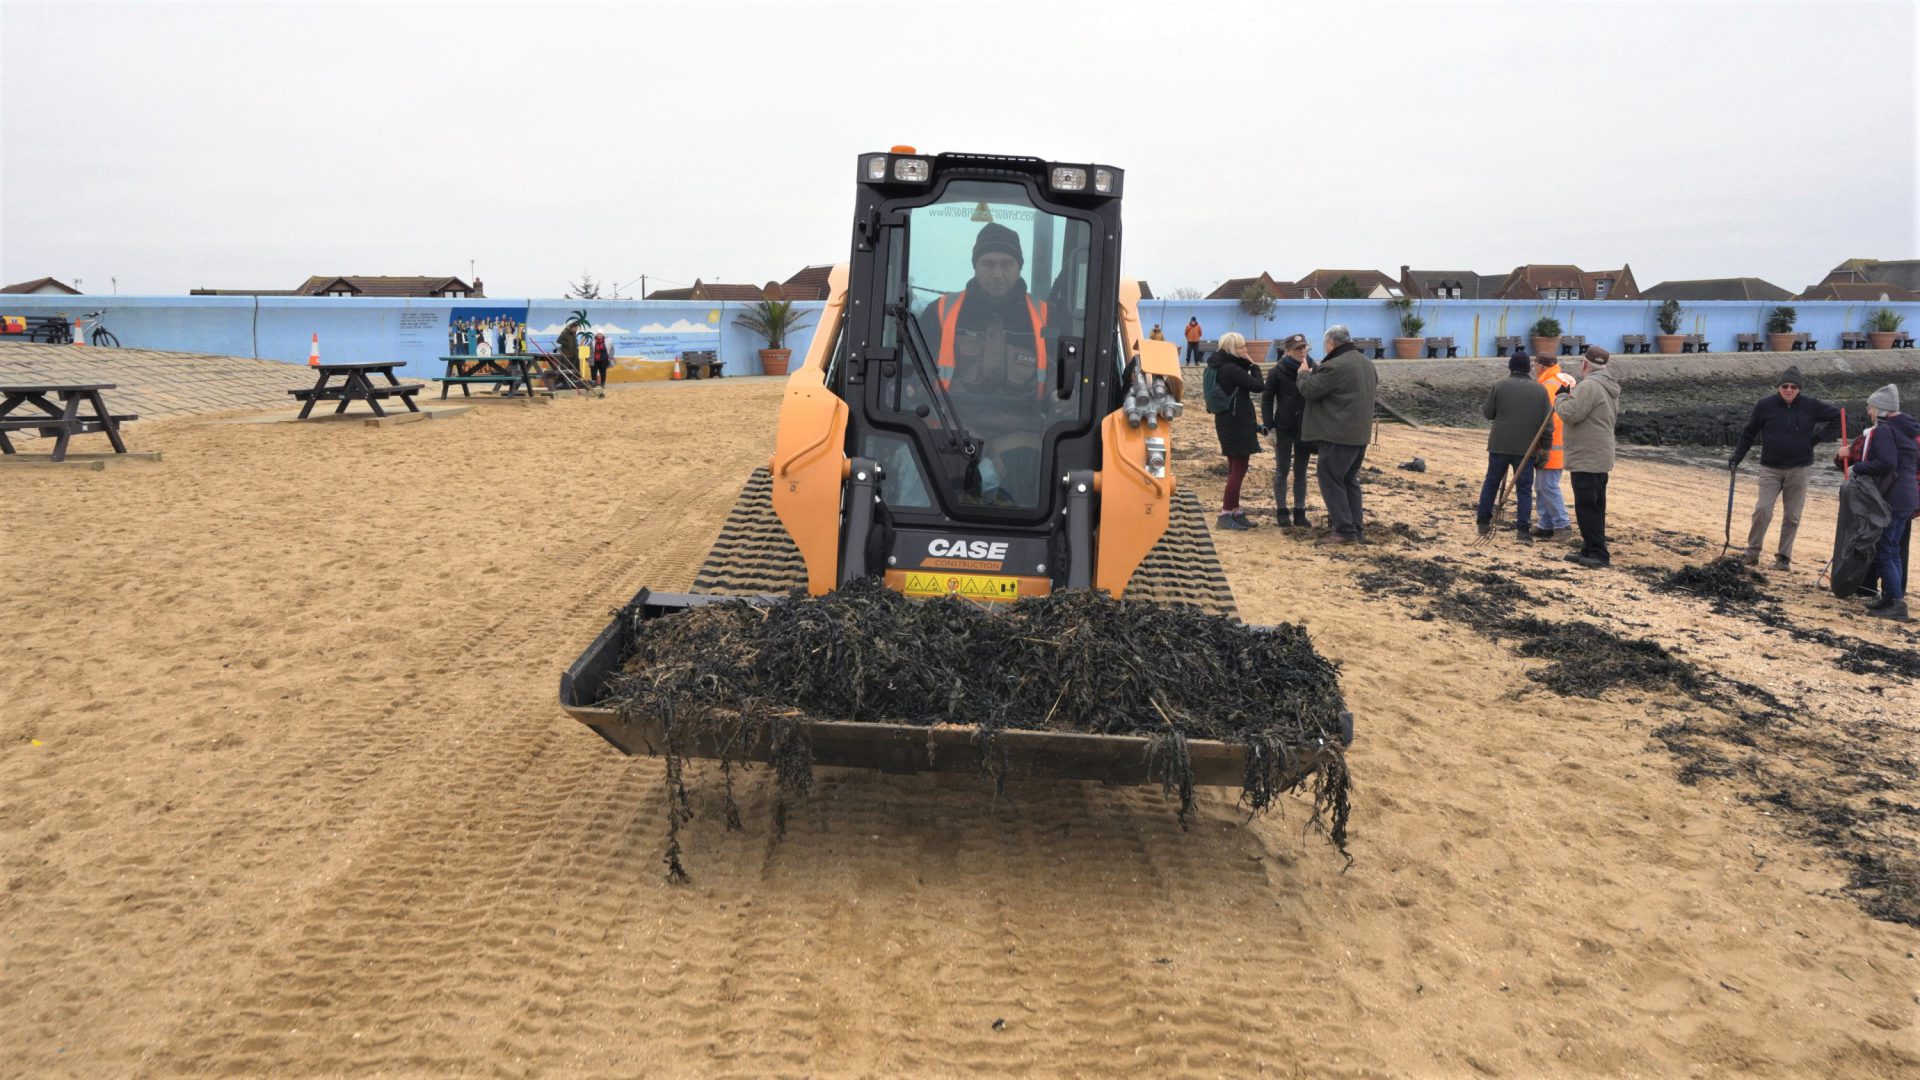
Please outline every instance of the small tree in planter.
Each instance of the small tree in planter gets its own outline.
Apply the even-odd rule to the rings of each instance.
[[[1264,362],[1272,341],[1258,336],[1263,322],[1271,317],[1276,307],[1275,300],[1262,283],[1256,281],[1245,289],[1239,299],[1239,307],[1252,318],[1252,332],[1246,338],[1248,357],[1256,364]]]
[[[1877,350],[1891,349],[1904,323],[1904,316],[1888,308],[1882,307],[1869,313],[1866,317],[1870,347]]]
[[[1398,322],[1401,335],[1393,339],[1394,354],[1397,359],[1420,359],[1424,353],[1425,340],[1422,334],[1426,321],[1414,312],[1414,298],[1402,296],[1386,301],[1388,307],[1400,313]]]
[[[759,351],[763,372],[768,375],[786,375],[792,350],[785,348],[786,335],[805,328],[806,313],[796,310],[794,300],[763,300],[748,306],[734,321],[735,326],[751,331],[767,342],[767,347]]]
[[[1535,356],[1553,357],[1558,355],[1560,351],[1562,328],[1558,320],[1551,316],[1542,316],[1530,327],[1531,349]]]
[[[1779,352],[1791,351],[1795,338],[1793,328],[1797,319],[1797,312],[1793,307],[1782,305],[1770,310],[1766,320],[1768,351]]]
[[[1678,354],[1682,352],[1684,336],[1679,334],[1679,330],[1682,307],[1676,299],[1667,299],[1658,306],[1655,313],[1655,320],[1660,332],[1656,337],[1656,348],[1660,354]]]

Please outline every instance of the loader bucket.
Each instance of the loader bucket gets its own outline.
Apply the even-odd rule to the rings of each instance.
[[[658,593],[643,589],[615,616],[560,679],[560,706],[624,754],[658,756],[667,745],[661,725],[645,717],[628,724],[613,707],[601,705],[606,681],[625,659],[628,620],[666,617],[692,607],[741,597],[700,594]],[[807,725],[815,765],[875,769],[891,773],[945,772],[978,773],[982,767],[977,728],[963,725],[939,726],[818,720]],[[1162,782],[1151,756],[1152,741],[1144,737],[1003,729],[997,732],[997,751],[1005,751],[1006,778],[1094,780],[1126,785]],[[1218,741],[1190,739],[1186,743],[1195,785],[1241,787],[1246,779],[1247,755],[1245,746]],[[1299,773],[1304,776],[1319,768],[1333,752],[1306,749],[1299,758]],[[685,757],[718,758],[722,747],[696,739],[695,745],[678,747]],[[766,761],[765,744],[729,751],[734,760]],[[1350,744],[1353,734],[1351,713],[1341,713],[1341,743]]]

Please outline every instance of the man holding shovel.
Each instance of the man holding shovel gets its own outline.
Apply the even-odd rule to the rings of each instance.
[[[1806,499],[1816,443],[1834,437],[1841,410],[1801,392],[1801,372],[1791,366],[1779,377],[1777,393],[1757,402],[1729,460],[1729,470],[1735,473],[1757,439],[1761,446],[1759,488],[1743,558],[1746,565],[1757,565],[1777,500],[1785,498],[1773,569],[1784,571],[1790,568],[1793,548]]]
[[[1488,464],[1477,509],[1477,526],[1480,537],[1488,537],[1504,501],[1506,477],[1511,469],[1517,496],[1516,521],[1518,541],[1532,544],[1531,525],[1533,456],[1547,436],[1545,429],[1553,408],[1546,389],[1531,377],[1528,356],[1518,349],[1509,359],[1509,376],[1494,383],[1482,411],[1493,424],[1488,439]]]

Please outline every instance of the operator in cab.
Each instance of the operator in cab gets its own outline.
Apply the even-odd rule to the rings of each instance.
[[[967,474],[962,496],[989,505],[1008,502],[1031,505],[1038,493],[1041,435],[1051,412],[1047,390],[1048,352],[1046,337],[1049,305],[1032,297],[1023,278],[1024,256],[1019,235],[1001,224],[989,223],[980,228],[971,251],[972,277],[962,291],[940,295],[919,314],[922,336],[934,348],[937,375],[963,425],[983,441],[982,460]]]

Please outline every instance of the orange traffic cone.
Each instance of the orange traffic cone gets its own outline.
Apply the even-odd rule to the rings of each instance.
[[[72,339],[70,344],[77,347],[85,344],[82,331],[82,321],[77,318],[73,320]]]
[[[671,380],[684,380],[686,377],[686,368],[683,360],[676,358],[673,362],[671,373]]]
[[[318,334],[314,332],[312,339],[308,363],[310,367],[318,367],[320,363],[319,357]]]

